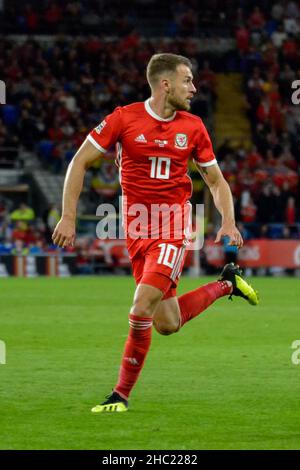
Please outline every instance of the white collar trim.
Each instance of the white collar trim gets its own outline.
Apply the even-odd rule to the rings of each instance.
[[[173,115],[168,118],[163,118],[156,114],[153,110],[150,105],[150,102],[152,98],[148,98],[144,103],[146,111],[154,118],[157,120],[166,122],[171,121],[174,119],[176,115],[176,110]]]

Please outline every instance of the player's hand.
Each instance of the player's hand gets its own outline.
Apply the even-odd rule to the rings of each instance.
[[[58,246],[63,248],[69,246],[74,246],[75,236],[76,236],[75,231],[75,222],[74,220],[62,217],[56,226],[52,235],[52,239],[54,243]]]
[[[241,248],[243,245],[243,239],[241,234],[234,224],[223,224],[221,228],[219,230],[216,237],[215,242],[216,243],[220,242],[222,237],[224,236],[228,236],[230,240],[229,241],[229,245],[233,245],[239,247],[237,248]]]

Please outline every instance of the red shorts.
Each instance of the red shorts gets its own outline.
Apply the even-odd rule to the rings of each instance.
[[[164,293],[163,300],[176,296],[176,288],[183,268],[186,255],[186,249],[188,242],[185,240],[140,239],[127,238],[127,246],[130,259],[132,264],[133,274],[137,285],[142,283],[150,285],[159,289]]]

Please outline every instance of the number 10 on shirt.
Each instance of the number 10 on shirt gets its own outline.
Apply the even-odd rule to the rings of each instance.
[[[169,179],[170,175],[170,165],[171,161],[170,158],[160,157],[148,157],[151,162],[150,178],[161,179]]]

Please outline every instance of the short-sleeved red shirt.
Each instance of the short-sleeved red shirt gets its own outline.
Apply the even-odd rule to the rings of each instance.
[[[192,189],[191,180],[187,173],[188,169],[188,161],[191,157],[203,167],[212,165],[216,163],[210,138],[204,125],[200,118],[186,111],[176,111],[170,118],[164,119],[157,115],[150,106],[151,98],[143,102],[134,103],[123,107],[118,107],[99,124],[86,138],[100,151],[104,153],[117,143],[117,161],[120,171],[120,181],[123,193],[127,200],[127,204],[123,215],[128,215],[129,208],[134,204],[143,204],[148,207],[152,204],[177,204],[183,207],[189,200]]]

